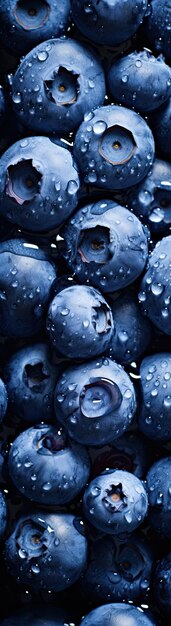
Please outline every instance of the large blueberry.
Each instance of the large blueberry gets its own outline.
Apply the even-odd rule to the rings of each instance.
[[[171,353],[166,353],[156,354],[152,356],[148,356],[142,361],[140,369],[141,385],[141,408],[139,414],[139,426],[143,433],[152,439],[169,441],[171,438],[171,360]]]
[[[88,454],[86,449],[70,440],[63,431],[59,429],[59,426],[35,426],[21,433],[14,441],[9,454],[9,470],[12,480],[19,491],[25,496],[31,500],[38,503],[55,506],[69,502],[80,492],[88,480],[90,472],[90,463]]]
[[[101,293],[92,287],[81,285],[74,285],[59,292],[52,301],[49,307],[47,321],[47,329],[52,346],[65,356],[72,358],[81,359],[90,358],[99,354],[105,351],[109,344],[113,330],[113,320],[110,308]]]
[[[89,2],[85,2],[85,0],[72,0],[72,12],[74,20],[81,33],[96,43],[110,45],[114,46],[126,40],[134,34],[143,20],[147,7],[147,0],[137,0],[135,5],[134,0],[92,0]]]
[[[5,415],[7,409],[7,405],[8,399],[6,387],[2,379],[0,377],[0,422],[2,421]]]
[[[159,0],[151,0],[150,3],[147,19],[144,24],[145,35],[147,36],[149,41],[152,46],[157,52],[162,53],[169,60],[171,60],[171,4],[170,0],[162,2]]]
[[[152,526],[157,533],[162,534],[171,540],[171,457],[165,457],[167,458],[162,458],[158,461],[154,463],[148,472],[147,477],[147,487],[149,503],[149,520]]]
[[[136,434],[135,432],[128,431],[123,435],[109,445],[104,446],[100,448],[90,447],[89,452],[92,465],[91,477],[93,478],[108,469],[118,469],[133,473],[136,476],[141,479],[145,478],[148,469],[152,461],[151,460],[152,457],[150,448],[147,443],[147,442],[142,439],[140,433]]]
[[[109,535],[91,543],[89,553],[87,567],[81,578],[81,586],[84,594],[89,598],[95,602],[107,602],[143,600],[147,593],[147,589],[150,587],[153,558],[149,545],[141,534],[132,534],[129,538],[122,542],[117,541],[115,537]]]
[[[13,79],[12,92],[12,98],[15,110],[24,125],[32,129],[45,133],[54,133],[58,135],[62,132],[66,133],[77,128],[82,121],[85,113],[91,109],[103,104],[105,95],[105,81],[103,69],[96,55],[76,41],[65,38],[50,40],[39,45],[28,54],[21,63]]]
[[[79,178],[77,168],[73,160],[71,152],[66,148],[56,144],[46,137],[29,137],[18,141],[7,150],[0,159],[0,213],[9,220],[30,231],[47,231],[57,227],[63,223],[76,207],[79,187]]]
[[[32,424],[44,421],[46,422],[53,418],[54,414],[53,401],[54,390],[59,374],[59,367],[53,364],[48,344],[43,343],[36,344],[25,346],[12,354],[6,362],[4,370],[4,378],[8,393],[9,405],[13,413],[24,420]]]
[[[149,50],[146,49],[141,52],[134,52],[123,57],[123,56],[112,65],[108,75],[108,82],[110,91],[115,101],[131,108],[134,108],[139,111],[146,112],[151,111],[158,108],[168,99],[171,94],[171,69],[164,61],[162,55],[156,59]]]
[[[15,524],[12,533],[7,540],[5,546],[5,557],[7,568],[14,577],[17,578],[17,582],[26,584],[35,590],[46,590],[58,592],[72,585],[79,577],[86,564],[87,554],[87,541],[81,530],[82,526],[78,523],[78,519],[71,514],[57,513],[48,513],[43,510],[36,512],[20,517]]]
[[[112,311],[115,331],[112,336],[109,348],[109,355],[123,365],[127,365],[132,362],[139,360],[149,347],[152,335],[152,329],[149,319],[142,314],[136,296],[132,293],[127,292],[110,302]]]
[[[154,138],[156,142],[159,153],[164,155],[164,157],[171,159],[171,96],[164,107],[163,107],[153,114],[152,123]],[[170,31],[171,33],[171,28]]]
[[[125,208],[110,200],[102,200],[85,206],[76,213],[64,230],[64,236],[66,244],[66,257],[69,264],[79,280],[84,282],[88,280],[96,287],[105,292],[112,292],[125,287],[134,281],[143,271],[148,255],[147,237],[144,228],[139,220]]]
[[[121,366],[115,362],[106,358],[103,358],[98,360],[68,368],[62,375],[57,384],[55,391],[55,410],[57,419],[63,424],[68,431],[69,435],[81,443],[88,445],[103,445],[116,439],[121,436],[132,420],[136,407],[136,401],[134,387],[129,377]]]
[[[138,186],[129,191],[127,198],[128,205],[140,219],[148,225],[153,236],[159,238],[161,234],[166,235],[168,234],[171,227],[171,162],[162,160],[156,158],[150,171],[147,176]]]
[[[25,53],[35,45],[51,37],[61,36],[66,29],[68,24],[71,5],[70,0],[58,0],[58,3],[54,0],[9,0],[7,7],[6,0],[0,0],[0,31],[1,43],[18,56]]]
[[[109,603],[109,604],[101,606],[91,611],[87,616],[82,619],[80,626],[109,626],[109,624],[112,626],[155,626],[155,623],[152,617],[148,617],[144,611],[140,608],[123,603]]]
[[[157,561],[156,566],[154,570],[153,581],[153,591],[155,600],[161,611],[161,614],[165,614],[171,618],[171,596],[170,592],[171,584],[171,552],[161,560]]]
[[[46,253],[35,244],[28,243],[21,239],[16,239],[5,241],[0,243],[0,334],[4,336],[20,338],[31,337],[42,330],[44,326],[46,313],[52,292],[52,287],[56,278],[56,271],[53,263]]]
[[[6,105],[5,94],[2,86],[0,84],[0,124],[1,126],[4,120],[4,115],[6,107]]]
[[[147,513],[148,503],[148,498],[143,483],[134,475],[126,471],[118,470],[108,470],[91,481],[85,491],[83,499],[83,509],[86,517],[95,527],[103,532],[122,537],[124,533],[130,533],[136,529],[143,521]]]
[[[7,507],[5,498],[4,494],[0,491],[0,540],[2,539],[5,533],[7,525]]]
[[[130,187],[137,184],[146,176],[153,162],[154,154],[154,141],[152,133],[145,120],[136,113],[124,107],[111,105],[100,108],[86,115],[84,121],[79,128],[76,134],[74,145],[74,155],[79,167],[85,182],[105,189],[118,190]]]
[[[170,271],[171,263],[171,236],[167,236],[157,243],[149,259],[149,264],[146,272],[141,284],[141,289],[139,295],[139,299],[142,305],[144,311],[151,320],[160,330],[169,335],[171,335],[171,296],[170,283],[171,269]]]

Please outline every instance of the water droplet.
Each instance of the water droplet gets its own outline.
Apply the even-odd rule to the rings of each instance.
[[[38,564],[33,564],[31,567],[32,572],[35,574],[39,574],[40,572],[40,568]]]
[[[93,130],[95,134],[96,135],[100,135],[105,132],[106,128],[107,128],[107,124],[103,121],[97,121],[93,126]]]
[[[77,181],[73,180],[69,181],[69,182],[67,186],[67,192],[69,195],[73,195],[77,193],[79,186]]]
[[[49,481],[45,483],[42,487],[43,490],[45,491],[49,491],[52,487],[51,483]]]
[[[42,62],[47,60],[48,56],[48,53],[44,50],[45,51],[41,50],[43,51],[39,51],[37,55],[38,59],[38,60]]]

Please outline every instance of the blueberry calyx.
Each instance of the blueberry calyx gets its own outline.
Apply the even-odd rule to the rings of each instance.
[[[117,484],[119,485],[111,485],[108,490],[107,488],[105,494],[105,495],[102,500],[106,508],[112,511],[113,512],[117,512],[124,509],[127,505],[127,498],[124,493],[122,487],[122,483]]]
[[[110,250],[110,228],[104,227],[98,225],[93,228],[88,228],[81,232],[80,241],[78,245],[78,250],[77,250],[80,255],[83,262],[86,263],[94,262],[99,264],[104,264],[109,261],[112,257],[113,251]]]
[[[49,378],[49,376],[45,369],[43,362],[39,362],[34,364],[30,364],[30,363],[25,366],[23,375],[24,381],[24,382],[28,387],[30,389],[34,389],[35,391],[39,389],[39,385],[45,380]]]
[[[104,334],[110,331],[111,331],[111,324],[112,326],[111,318],[111,314],[110,310],[105,303],[99,302],[99,306],[93,306],[92,309],[92,324],[97,334]]]
[[[24,203],[33,199],[39,193],[40,189],[40,183],[42,175],[35,166],[32,159],[28,159],[26,160],[22,160],[17,163],[13,165],[10,165],[7,171],[6,184],[6,195],[12,198],[20,205],[24,204]]]
[[[29,560],[39,556],[47,550],[47,534],[42,527],[32,521],[28,519],[20,524],[16,538],[16,546],[18,550],[20,557]]]
[[[37,448],[39,453],[44,455],[51,454],[56,454],[66,448],[66,439],[67,439],[65,434],[60,432],[60,431],[55,432],[51,432],[50,429],[46,434],[41,437],[36,443]]]
[[[66,106],[72,105],[77,99],[79,91],[79,87],[78,83],[79,75],[72,71],[68,70],[64,66],[59,66],[59,68],[53,72],[51,79],[45,80],[44,83],[45,91],[47,98],[57,105]]]
[[[131,159],[134,152],[136,148],[136,143],[133,134],[127,129],[119,125],[113,125],[105,130],[100,140],[99,145],[99,153],[105,160],[113,165],[120,165],[126,163]]]
[[[23,29],[27,31],[34,30],[38,29],[44,26],[48,19],[50,10],[50,4],[45,0],[30,0],[26,2],[25,0],[18,0],[14,7],[14,15],[17,22]]]
[[[119,388],[117,384],[107,379],[103,378],[92,378],[88,384],[84,386],[80,394],[80,410],[83,416],[90,419],[104,416],[117,409],[118,409],[121,404],[122,400],[122,396]]]

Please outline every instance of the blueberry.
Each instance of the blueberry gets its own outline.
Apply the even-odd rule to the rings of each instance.
[[[82,575],[81,584],[84,593],[89,598],[95,602],[109,602],[143,600],[147,593],[151,580],[151,573],[153,560],[151,551],[148,544],[141,535],[132,534],[127,540],[120,543],[112,536],[106,536],[90,544],[90,549],[88,563],[85,573]]]
[[[6,387],[4,383],[0,377],[0,422],[2,421],[6,413],[7,408],[7,404],[8,400]]]
[[[136,32],[144,17],[147,7],[147,0],[136,0],[136,6],[134,0],[105,0],[105,2],[102,0],[90,0],[90,2],[83,0],[73,0],[72,5],[72,12],[75,23],[83,35],[84,35],[96,43],[114,46],[124,41],[130,37]]]
[[[171,401],[171,353],[162,353],[151,356],[148,356],[142,361],[140,369],[142,402],[139,417],[139,426],[143,433],[152,439],[169,441],[171,438],[171,423],[170,419]]]
[[[146,351],[148,350],[152,336],[152,331],[150,322],[141,312],[136,296],[132,292],[121,295],[112,302],[111,303],[115,331],[112,336],[109,348],[109,353],[112,358],[117,360],[120,363],[125,366],[132,362],[139,360]]]
[[[105,292],[112,292],[125,287],[134,281],[143,271],[148,255],[147,236],[141,223],[136,217],[123,207],[110,200],[103,200],[85,206],[76,213],[64,230],[64,236],[66,244],[66,259],[79,280],[84,282],[88,279],[96,287]]]
[[[10,221],[16,223],[21,227],[29,231],[46,231],[57,227],[63,223],[76,207],[79,187],[79,178],[77,169],[72,156],[69,150],[52,142],[48,137],[29,137],[18,141],[7,150],[0,159],[0,213]]]
[[[142,523],[147,513],[148,503],[147,495],[143,483],[135,476],[128,472],[120,470],[107,470],[105,472],[91,481],[85,491],[83,499],[83,509],[86,517],[95,527],[103,532],[122,537],[123,533],[131,533]]]
[[[69,440],[63,431],[58,426],[44,426],[34,427],[30,428],[19,435],[14,441],[9,454],[9,470],[12,480],[19,491],[26,497],[35,502],[54,506],[71,501],[82,489],[88,480],[90,472],[90,463],[88,454],[85,448]]]
[[[171,335],[171,303],[169,269],[171,262],[171,236],[167,236],[157,243],[149,259],[149,265],[142,281],[139,295],[139,299],[142,305],[144,311],[150,319],[160,330],[169,335]]]
[[[161,459],[153,464],[147,474],[147,487],[149,502],[149,520],[152,526],[156,532],[162,534],[171,540],[171,457],[161,458]]]
[[[83,177],[84,183],[89,183],[101,188],[115,190],[127,188],[137,184],[146,176],[153,162],[154,154],[154,141],[152,133],[146,122],[136,113],[124,107],[109,105],[111,106],[100,107],[86,117],[76,133],[74,145],[74,155]]]
[[[160,2],[160,0],[150,0],[150,8],[147,19],[144,24],[145,29],[145,33],[148,38],[149,42],[156,51],[164,54],[168,60],[171,60],[171,17],[170,8],[171,10],[170,0],[166,2]]]
[[[109,604],[99,607],[91,611],[87,616],[82,619],[80,626],[99,626],[109,626],[109,624],[116,626],[156,626],[153,618],[147,616],[145,612],[142,609],[135,606],[131,606],[130,604],[114,603],[113,604],[109,603]]]
[[[154,570],[153,583],[153,588],[154,596],[155,600],[161,611],[161,614],[165,614],[170,617],[171,615],[171,598],[170,594],[171,582],[171,553],[170,553],[162,559],[158,561]]]
[[[36,591],[45,589],[57,592],[65,589],[70,586],[79,578],[82,571],[86,564],[87,554],[87,541],[85,537],[78,528],[77,518],[70,514],[59,513],[49,513],[43,511],[37,512],[20,517],[15,524],[14,528],[5,545],[5,557],[7,568],[13,577],[17,578],[17,582],[25,584]]]
[[[6,531],[7,523],[7,507],[5,498],[4,494],[0,491],[0,539],[1,541]]]
[[[81,285],[74,285],[59,292],[52,301],[49,307],[47,321],[47,328],[52,346],[67,357],[79,359],[90,358],[99,354],[106,350],[109,344],[113,330],[113,320],[110,308],[100,292],[92,287]]]
[[[18,338],[31,337],[43,329],[46,312],[50,299],[52,291],[52,287],[56,278],[56,272],[53,263],[46,253],[40,249],[37,245],[26,242],[22,239],[7,240],[0,244],[0,332],[2,336],[14,337]]]
[[[17,115],[28,128],[42,132],[42,134],[67,132],[72,131],[82,122],[85,113],[91,109],[103,104],[105,95],[105,83],[104,72],[96,54],[83,46],[77,41],[64,38],[64,39],[53,39],[39,45],[28,54],[21,63],[13,79],[12,92],[12,98],[15,111]]]
[[[52,364],[50,350],[47,343],[37,343],[19,349],[10,356],[6,362],[4,370],[4,377],[8,393],[9,405],[13,413],[24,420],[32,424],[44,421],[48,421],[53,418],[54,414],[53,402],[54,390],[59,374],[59,367]]]
[[[6,108],[6,102],[4,90],[2,86],[0,84],[0,124],[1,126],[4,120],[4,116]]]
[[[129,425],[135,412],[136,406],[136,401],[134,387],[129,377],[121,366],[109,359],[102,358],[100,361],[94,361],[71,367],[66,370],[58,381],[55,391],[55,410],[57,419],[63,424],[68,431],[69,435],[81,443],[88,445],[103,445],[116,439],[122,434]]]
[[[141,183],[141,184],[131,190],[128,195],[127,200],[129,207],[139,218],[149,226],[151,233],[154,237],[160,238],[160,235],[167,235],[171,226],[171,166],[170,162],[159,159],[156,158],[150,171],[146,178]]]
[[[160,56],[156,59],[149,50],[146,49],[140,52],[133,52],[121,58],[112,64],[108,77],[109,89],[115,101],[142,112],[147,112],[158,108],[168,99],[171,94],[171,69],[164,61],[164,59]]]
[[[71,614],[65,609],[57,605],[50,604],[46,605],[45,603],[41,604],[36,604],[32,602],[26,606],[22,606],[14,613],[5,618],[0,622],[2,626],[23,626],[23,624],[26,626],[64,626],[65,624],[70,622]]]
[[[113,444],[100,448],[90,448],[89,450],[92,466],[91,477],[93,478],[108,469],[117,469],[126,471],[132,473],[140,479],[144,479],[151,462],[151,454],[147,444],[141,437],[139,433],[131,432],[127,431],[123,436],[119,437]]]
[[[153,130],[154,136],[159,152],[164,154],[163,156],[170,159],[171,155],[171,96],[165,106],[158,111],[153,114],[152,123]]]
[[[57,4],[54,0],[9,0],[7,8],[6,0],[0,0],[0,33],[1,41],[7,48],[17,55],[24,54],[35,45],[51,37],[61,36],[66,29],[69,21],[69,16],[71,5],[69,0],[58,0]]]

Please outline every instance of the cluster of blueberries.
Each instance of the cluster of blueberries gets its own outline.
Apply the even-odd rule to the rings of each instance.
[[[171,125],[171,0],[8,0],[0,0],[0,30],[2,66],[0,70],[0,315],[0,546],[1,558],[0,585],[2,593],[0,626],[94,626],[163,626],[171,617]]]

